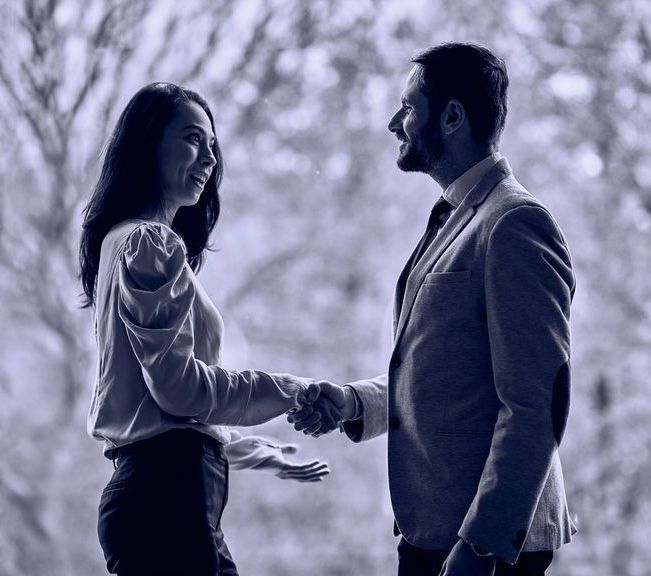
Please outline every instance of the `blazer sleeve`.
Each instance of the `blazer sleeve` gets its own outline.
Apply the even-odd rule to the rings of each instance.
[[[145,223],[134,230],[127,239],[119,264],[119,288],[118,313],[123,322],[133,351],[141,366],[143,378],[153,398],[162,410],[174,416],[189,417],[207,424],[232,425],[255,425],[270,420],[295,406],[298,393],[307,385],[299,379],[283,375],[274,376],[254,369],[238,372],[226,370],[216,365],[209,365],[194,357],[193,303],[195,296],[193,273],[186,261],[185,249],[181,239],[169,228],[161,224]]]
[[[386,432],[388,428],[387,397],[387,389],[388,375],[386,373],[370,379],[357,381],[345,384],[352,387],[362,405],[362,415],[359,419],[343,423],[343,430],[352,441],[358,442],[374,438]]]
[[[527,536],[556,451],[562,439],[569,409],[570,367],[570,305],[574,289],[574,280],[569,252],[558,227],[549,213],[537,204],[515,207],[501,217],[491,232],[486,253],[485,288],[487,319],[495,386],[501,405],[494,430],[490,452],[484,467],[477,492],[458,534],[461,538],[512,563],[516,562]]]

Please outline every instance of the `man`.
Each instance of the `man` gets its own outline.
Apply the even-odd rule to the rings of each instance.
[[[504,62],[482,46],[455,43],[436,46],[417,55],[402,97],[402,105],[388,125],[401,143],[397,164],[401,170],[425,172],[443,188],[443,195],[435,204],[425,233],[399,277],[395,293],[394,345],[387,374],[341,387],[324,381],[311,386],[304,409],[288,417],[295,427],[316,435],[333,429],[341,421],[348,436],[357,443],[388,431],[389,482],[399,544],[399,575],[543,575],[556,548],[569,541],[575,530],[568,513],[558,449],[565,427],[569,406],[570,370],[569,315],[574,283],[568,246],[550,212],[517,182],[506,159],[498,153],[498,142],[505,123],[508,79]]]

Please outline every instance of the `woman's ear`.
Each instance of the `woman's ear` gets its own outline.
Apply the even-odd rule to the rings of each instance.
[[[465,110],[462,103],[458,100],[452,98],[447,104],[441,114],[441,130],[444,135],[450,135],[456,131],[464,122],[466,118]]]

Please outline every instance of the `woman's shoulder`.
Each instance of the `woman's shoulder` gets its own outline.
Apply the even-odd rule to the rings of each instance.
[[[142,280],[147,280],[146,284],[158,285],[183,274],[186,268],[186,250],[182,239],[169,227],[159,222],[143,220],[137,220],[123,226],[120,235],[122,239],[120,253],[121,265],[128,276]]]
[[[155,251],[172,253],[180,250],[185,254],[186,250],[185,245],[181,237],[168,226],[159,222],[141,219],[129,219],[121,222],[112,227],[106,235],[102,244],[102,250],[108,249],[112,252],[126,253],[133,255],[140,253]]]
[[[100,260],[107,263],[120,261],[131,272],[135,274],[142,272],[149,274],[155,271],[159,274],[167,276],[178,274],[185,265],[186,257],[186,250],[185,245],[181,237],[165,224],[155,221],[140,219],[128,219],[117,224],[110,229],[102,243]]]

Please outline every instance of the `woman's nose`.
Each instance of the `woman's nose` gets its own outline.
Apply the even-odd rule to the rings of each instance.
[[[200,160],[201,164],[206,167],[212,167],[216,164],[216,160],[215,156],[210,148],[206,148]]]

